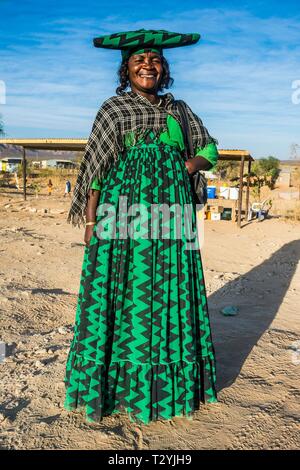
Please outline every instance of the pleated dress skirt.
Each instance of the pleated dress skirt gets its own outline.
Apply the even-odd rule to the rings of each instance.
[[[90,244],[84,252],[73,337],[68,356],[64,380],[66,389],[65,408],[69,410],[84,409],[86,420],[100,422],[104,416],[125,412],[133,422],[146,424],[159,419],[170,419],[174,416],[185,416],[191,419],[202,402],[212,403],[217,401],[215,385],[216,377],[215,356],[211,333],[200,250],[193,245],[193,234],[197,232],[195,202],[183,157],[177,147],[160,143],[150,133],[147,142],[141,142],[127,149],[111,167],[102,182],[95,228]]]

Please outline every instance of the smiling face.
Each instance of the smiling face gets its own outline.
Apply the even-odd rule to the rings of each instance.
[[[155,52],[144,52],[146,53],[135,54],[130,57],[128,63],[128,75],[130,82],[132,91],[137,93],[146,94],[156,94],[158,88],[160,83],[163,71],[162,60],[161,56]]]

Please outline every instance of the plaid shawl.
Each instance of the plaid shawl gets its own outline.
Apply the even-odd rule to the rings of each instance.
[[[134,131],[136,139],[141,137],[149,128],[158,133],[166,130],[167,115],[171,114],[180,123],[180,116],[173,95],[169,93],[160,96],[164,102],[160,107],[152,104],[143,96],[133,92],[123,92],[122,96],[114,96],[106,100],[100,108],[96,116],[85,150],[81,163],[67,220],[75,227],[85,223],[85,213],[89,195],[90,186],[96,177],[101,180],[107,173],[110,167],[124,150],[124,137],[127,132]],[[186,105],[190,121],[194,148],[203,147],[209,143],[217,141],[211,136],[203,125],[201,119],[193,113],[191,109]]]

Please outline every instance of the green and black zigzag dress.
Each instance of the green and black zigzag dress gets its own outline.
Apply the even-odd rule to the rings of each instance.
[[[95,227],[89,247],[85,247],[73,338],[67,361],[65,379],[66,392],[65,409],[84,408],[88,421],[100,421],[105,416],[124,411],[128,413],[131,421],[146,423],[159,419],[170,419],[174,416],[185,416],[190,418],[201,402],[217,402],[215,386],[215,357],[211,334],[200,250],[186,250],[185,237],[117,237],[122,223],[118,221],[118,199],[120,195],[127,197],[128,207],[135,203],[143,204],[148,208],[153,204],[194,204],[188,175],[182,154],[183,139],[180,127],[176,120],[169,114],[167,125],[168,131],[156,135],[151,130],[133,145],[132,135],[128,134],[125,141],[126,150],[109,170],[99,186],[96,179],[92,187],[100,190],[99,204],[108,203],[116,207],[116,237],[98,238]],[[214,143],[196,151],[215,164],[218,154]],[[193,209],[191,219],[192,229],[196,231],[196,213]],[[97,222],[101,219],[102,215],[97,215]],[[183,213],[180,224],[184,225]],[[145,227],[142,222],[137,228]]]

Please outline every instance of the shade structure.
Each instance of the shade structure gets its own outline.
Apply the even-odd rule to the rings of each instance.
[[[45,139],[0,139],[0,144],[19,146],[23,148],[23,159],[25,172],[26,174],[26,149],[45,150],[49,150],[56,151],[60,150],[71,151],[84,151],[87,143],[88,139],[64,138],[49,138]],[[246,211],[248,210],[249,202],[249,197],[250,179],[249,177],[251,169],[251,164],[254,160],[249,151],[237,149],[218,149],[219,157],[219,161],[234,161],[240,163],[240,173],[239,171],[240,189],[243,185],[243,181],[245,162],[248,162],[247,175],[246,204]],[[239,193],[238,208],[237,225],[241,228],[242,201],[243,197],[243,193],[242,189]],[[24,185],[24,199],[26,199],[26,185]]]

